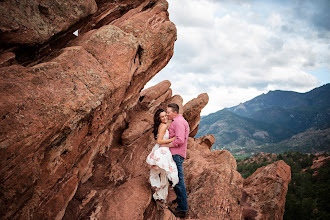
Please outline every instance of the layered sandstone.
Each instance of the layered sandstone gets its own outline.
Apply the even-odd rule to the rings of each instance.
[[[166,108],[167,103],[176,102],[180,107],[180,111],[188,121],[191,129],[186,159],[184,165],[189,207],[188,218],[240,219],[242,215],[240,206],[244,180],[236,170],[236,161],[228,151],[210,151],[215,138],[211,135],[196,139],[192,138],[197,131],[202,108],[208,103],[208,94],[202,94],[183,105],[182,96],[172,94],[170,81],[164,81],[150,88],[142,90],[147,82],[168,63],[173,54],[176,31],[175,25],[169,20],[166,0],[126,0],[122,1],[57,1],[53,3],[46,1],[22,1],[11,4],[7,1],[0,2],[0,9],[6,17],[1,22],[0,91],[1,95],[0,154],[0,219],[176,219],[168,210],[157,211],[148,180],[149,169],[144,161],[155,143],[152,133],[153,115],[158,108]],[[278,179],[273,179],[263,187],[271,187]],[[73,36],[72,32],[79,29],[78,37]],[[170,197],[175,196],[170,188]]]
[[[330,156],[325,157],[323,156],[319,156],[313,159],[313,163],[311,167],[312,170],[314,170],[313,176],[317,176],[319,172],[318,171],[320,168],[327,164],[327,163],[330,159]]]
[[[210,151],[210,149],[215,140],[213,136],[207,136],[197,139],[189,138],[187,155],[187,159],[184,164],[185,179],[188,193],[189,217],[196,219],[240,219],[241,217],[240,203],[242,194],[243,184],[243,179],[240,174],[236,171],[236,161],[229,151],[223,150]]]
[[[0,11],[1,15],[0,26],[1,35],[0,39],[0,43],[6,42],[12,44],[40,44],[45,42],[58,33],[66,30],[75,23],[89,15],[95,13],[97,10],[97,5],[95,0],[85,0],[47,1],[43,0],[39,1],[35,0],[28,0],[12,1],[6,0],[8,1],[1,1],[0,6]]]
[[[200,117],[201,111],[207,104],[209,100],[208,94],[204,93],[202,94],[201,94],[196,98],[195,98],[188,102],[184,105],[184,113],[183,115],[189,123],[190,131],[191,131],[189,135],[190,137],[194,137],[197,133],[200,121]]]
[[[135,156],[139,155],[131,144],[127,149],[122,145],[121,134],[127,127],[128,122],[138,104],[141,90],[152,77],[167,64],[172,55],[176,32],[175,25],[168,20],[167,1],[146,1],[131,10],[131,16],[117,18],[116,24],[109,24],[80,35],[51,60],[29,67],[14,65],[1,68],[1,150],[0,174],[1,178],[1,216],[6,219],[16,218],[37,219],[43,216],[49,219],[62,219],[68,206],[75,206],[68,203],[74,203],[76,197],[84,191],[83,196],[90,196],[90,190],[85,194],[85,185],[91,184],[109,186],[109,191],[95,192],[95,196],[104,196],[114,189],[111,185],[122,183],[145,172],[135,166],[124,166],[120,163],[130,163],[134,158],[126,157],[130,154]],[[92,211],[94,207],[90,202],[94,201],[91,197],[87,204]],[[102,172],[103,179],[92,181]],[[87,215],[89,211],[80,211],[79,215]],[[98,164],[102,159],[106,162]],[[142,166],[143,161],[137,161]]]
[[[258,220],[269,219],[274,219],[278,220],[283,219],[283,215],[285,210],[285,197],[288,189],[288,185],[291,179],[291,168],[283,161],[281,160],[260,168],[256,171],[244,181],[243,193],[242,198],[242,219],[254,219]]]

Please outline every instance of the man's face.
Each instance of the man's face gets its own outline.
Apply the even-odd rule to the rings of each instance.
[[[172,120],[174,117],[174,113],[172,109],[173,108],[167,107],[167,111],[165,112],[167,112],[167,116],[169,120]]]

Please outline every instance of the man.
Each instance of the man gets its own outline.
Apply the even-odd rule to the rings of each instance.
[[[187,202],[187,198],[186,189],[184,181],[183,170],[183,162],[186,157],[187,145],[189,133],[189,126],[187,122],[179,112],[179,107],[176,103],[172,103],[167,106],[167,113],[168,119],[173,120],[169,128],[169,138],[177,137],[174,141],[168,144],[162,145],[163,146],[169,147],[172,154],[173,159],[177,166],[178,172],[179,182],[174,188],[177,197],[176,201],[178,205],[175,210],[170,209],[175,216],[180,217],[185,217],[186,212],[188,211]]]

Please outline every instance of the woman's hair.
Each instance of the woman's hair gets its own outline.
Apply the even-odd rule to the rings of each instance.
[[[153,130],[154,138],[157,139],[158,132],[158,128],[161,123],[160,116],[159,118],[160,114],[161,113],[166,111],[163,109],[158,109],[154,115],[154,126]]]

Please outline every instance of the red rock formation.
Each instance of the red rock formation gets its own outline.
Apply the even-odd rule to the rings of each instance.
[[[141,219],[146,209],[151,201],[150,192],[150,186],[146,180],[142,177],[137,177],[128,181],[117,188],[113,191],[108,193],[105,198],[103,202],[99,212],[95,214],[96,219]]]
[[[108,185],[121,183],[147,170],[134,171],[137,167],[133,165],[126,168],[117,164],[123,162],[129,163],[132,158],[126,157],[130,154],[141,155],[133,152],[136,147],[125,149],[121,144],[120,135],[126,128],[126,123],[139,100],[139,92],[148,81],[161,69],[166,65],[172,55],[176,32],[175,25],[168,20],[167,5],[164,1],[153,2],[152,7],[144,8],[151,2],[147,1],[135,9],[135,15],[117,21],[117,25],[107,25],[80,36],[52,60],[30,67],[16,65],[7,67],[1,69],[1,113],[1,159],[0,166],[1,188],[1,214],[5,218],[37,219],[41,216],[51,219],[62,219],[66,209],[73,196],[88,196],[85,185],[92,184]],[[101,192],[97,191],[86,205],[92,210],[94,206],[90,204],[95,201],[94,197],[106,196],[107,190]],[[78,216],[88,215],[90,210],[80,211]],[[108,162],[98,164],[98,161],[105,161],[106,156],[110,158]],[[136,25],[135,30],[129,28],[132,23]],[[146,137],[144,141],[153,142]],[[140,168],[144,161],[139,161]]]
[[[210,149],[215,140],[212,135],[197,139],[189,138],[189,147],[187,153],[187,159],[184,163],[184,171],[188,194],[189,217],[193,219],[240,219],[241,217],[240,203],[243,184],[243,180],[240,174],[236,170],[236,161],[229,151],[223,150],[210,151]]]
[[[149,172],[145,160],[155,143],[152,133],[153,114],[157,108],[165,108],[168,103],[175,102],[180,106],[180,113],[184,114],[193,130],[191,136],[197,132],[200,112],[209,99],[205,93],[183,106],[183,99],[178,95],[173,96],[169,81],[165,81],[151,88],[141,91],[145,84],[166,65],[173,54],[174,41],[176,40],[176,29],[173,23],[169,21],[166,0],[126,0],[124,1],[97,1],[98,7],[97,12],[94,1],[76,2],[57,2],[53,4],[45,2],[22,2],[11,5],[6,2],[1,2],[0,11],[9,10],[19,20],[5,18],[1,21],[2,41],[0,64],[1,121],[0,128],[0,219],[175,219],[169,210],[157,211],[148,180]],[[236,170],[236,161],[228,151],[210,151],[215,138],[210,135],[198,139],[190,138],[186,160],[184,164],[188,193],[189,217],[203,219],[210,218],[239,219],[241,215],[240,202],[243,184],[243,180]],[[15,43],[27,45],[42,44],[23,56],[20,52],[26,47],[14,46],[10,43]],[[37,20],[33,22],[28,21],[30,12],[36,12],[34,16]],[[81,29],[78,37],[72,37],[72,30]],[[20,36],[25,31],[23,26],[27,27],[27,36]],[[67,7],[64,13],[59,12],[63,6]],[[59,32],[62,37],[50,37]],[[170,188],[170,199],[175,195]],[[37,19],[47,15],[42,22]],[[15,8],[15,4],[27,6]]]
[[[174,95],[173,98],[172,96],[168,102],[169,103],[174,103],[178,104],[179,108],[179,113],[182,114],[183,114],[184,110],[183,105],[183,101],[182,97],[178,95]]]
[[[0,54],[0,67],[1,67],[9,66],[15,64],[16,60],[15,59],[15,54],[11,52],[5,52]]]
[[[311,169],[318,169],[325,165],[326,164],[329,159],[330,161],[330,156],[326,157],[320,156],[322,157],[318,157],[313,160],[313,166],[312,164]]]
[[[149,110],[150,112],[154,113],[156,109],[155,108],[161,105],[164,110],[166,107],[163,103],[172,96],[172,91],[170,88],[171,83],[170,82],[166,80],[156,85],[142,91],[140,97],[140,102],[144,104],[145,108]]]
[[[291,179],[291,169],[284,161],[280,160],[259,169],[246,179],[244,180],[244,184],[242,202],[242,219],[254,219],[258,220],[267,219],[283,219],[283,217],[285,206],[285,197],[288,189],[288,185]]]
[[[330,160],[330,156],[326,157],[322,156],[319,156],[314,159],[313,160],[313,164],[310,168],[314,170],[313,176],[317,176],[318,174],[318,170],[322,167]],[[307,170],[302,170],[304,171],[308,170],[306,169]]]
[[[183,115],[186,120],[189,121],[190,131],[191,131],[189,136],[192,137],[194,137],[197,133],[200,121],[200,115],[201,111],[207,104],[209,100],[208,94],[204,93],[202,94],[201,94],[196,98],[190,101],[184,105],[184,113]]]
[[[24,44],[39,44],[43,43],[56,34],[69,28],[69,27],[88,15],[96,12],[97,8],[95,0],[81,0],[77,1],[67,0],[51,1],[22,0],[18,1],[2,1],[0,7],[1,18],[0,23],[0,29],[1,33],[0,42]]]

